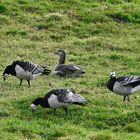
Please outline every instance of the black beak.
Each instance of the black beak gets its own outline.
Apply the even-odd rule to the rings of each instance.
[[[57,52],[53,53],[58,55],[58,53]]]
[[[3,78],[4,82],[6,80],[4,76]]]

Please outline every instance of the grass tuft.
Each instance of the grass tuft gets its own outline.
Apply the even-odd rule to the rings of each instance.
[[[4,5],[0,5],[0,12],[1,14],[6,12],[7,9],[6,8]]]

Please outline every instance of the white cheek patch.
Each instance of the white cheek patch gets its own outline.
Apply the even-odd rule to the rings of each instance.
[[[4,77],[6,80],[9,76],[9,74],[5,73],[4,76]]]
[[[36,105],[32,104],[31,103],[31,108],[34,110],[36,110]]]
[[[116,77],[116,73],[115,72],[111,72],[110,74],[112,77]]]

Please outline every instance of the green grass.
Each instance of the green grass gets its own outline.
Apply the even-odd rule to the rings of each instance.
[[[55,140],[129,140],[140,140],[140,118],[139,103],[140,99],[137,93],[131,96],[131,102],[122,102],[122,97],[112,93],[106,88],[106,84],[109,78],[111,69],[117,72],[117,76],[128,75],[140,75],[140,51],[139,47],[140,41],[140,4],[139,0],[106,0],[102,1],[92,0],[50,0],[46,1],[30,0],[5,0],[0,2],[0,28],[1,32],[0,37],[0,73],[1,77],[0,84],[0,139],[7,140],[38,139]],[[3,82],[2,75],[4,68],[14,60],[28,60],[43,65],[48,65],[53,71],[58,61],[58,56],[54,55],[54,52],[61,48],[65,49],[67,53],[67,58],[66,63],[75,63],[87,71],[85,76],[78,78],[59,78],[55,76],[41,76],[37,79],[31,82],[31,88],[26,87],[28,82],[24,81],[22,86],[19,87],[19,80],[12,76],[5,82]],[[56,115],[53,115],[53,110],[39,107],[36,112],[31,112],[30,105],[35,98],[43,96],[50,90],[56,88],[73,88],[79,93],[87,99],[88,103],[87,107],[73,106],[69,106],[69,111],[67,117],[62,109],[57,110]],[[126,22],[118,22],[118,20],[123,20]],[[52,84],[49,86],[48,80]]]

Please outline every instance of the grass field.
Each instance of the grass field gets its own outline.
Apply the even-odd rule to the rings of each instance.
[[[28,139],[39,140],[43,139],[50,140],[133,140],[140,140],[140,99],[139,94],[135,94],[130,97],[131,102],[122,102],[122,97],[112,93],[107,89],[106,84],[109,78],[111,69],[117,72],[117,76],[130,75],[140,75],[140,0],[46,0],[0,0],[0,73],[1,77],[0,84],[0,140],[21,140]],[[81,66],[86,72],[85,76],[78,78],[59,78],[53,75],[47,76],[41,76],[37,79],[31,82],[31,87],[27,88],[27,82],[23,80],[23,85],[19,87],[19,80],[14,77],[9,77],[7,81],[3,82],[2,74],[6,66],[16,60],[28,60],[43,65],[48,65],[53,71],[58,61],[58,57],[53,53],[61,48],[65,49],[67,53],[67,58],[66,63],[73,63]],[[40,107],[34,112],[31,111],[30,106],[31,102],[36,98],[44,95],[50,90],[57,88],[72,88],[85,97],[88,103],[87,107],[74,106],[70,106],[67,117],[62,109],[57,110],[54,117],[52,109],[44,109]],[[50,82],[51,86],[47,83]]]

